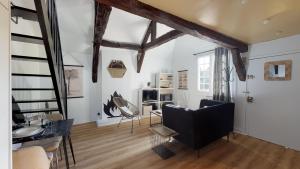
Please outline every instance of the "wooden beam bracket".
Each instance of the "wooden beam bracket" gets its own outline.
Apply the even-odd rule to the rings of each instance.
[[[145,50],[148,50],[159,46],[170,41],[179,37],[185,34],[180,31],[176,30],[173,30],[169,32],[150,42],[144,45]]]
[[[119,42],[112,41],[103,39],[101,45],[101,46],[115,48],[119,48],[133,50],[137,50],[141,49],[141,46],[138,44],[131,43]]]
[[[141,2],[137,0],[97,0],[97,1],[120,9],[139,16],[144,17],[153,21],[161,23],[173,28],[186,34],[189,34],[209,41],[218,44],[218,45],[232,49],[237,48],[243,53],[248,51],[248,44],[218,32],[200,25],[190,22],[179,17],[163,11]]]
[[[246,77],[247,73],[246,69],[241,56],[240,53],[239,49],[235,48],[236,49],[231,49],[232,56],[233,62],[233,63],[235,66],[236,72],[238,76],[239,80],[244,81],[246,81]]]
[[[98,3],[100,2],[95,0],[95,11],[94,30],[94,34],[93,53],[92,72],[92,80],[94,83],[97,82],[98,76],[99,55],[100,46],[106,29],[109,18],[112,8],[111,6],[100,3]]]

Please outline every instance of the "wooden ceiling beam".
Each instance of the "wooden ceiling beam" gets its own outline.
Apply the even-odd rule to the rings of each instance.
[[[95,2],[95,11],[94,30],[94,36],[93,53],[92,72],[92,80],[94,83],[97,82],[98,73],[99,57],[99,53],[100,47],[106,28],[109,18],[112,8],[111,6],[99,3],[98,4],[96,0]]]
[[[136,0],[97,0],[97,1],[120,9],[136,15],[144,17],[149,19],[166,25],[182,32],[188,34],[201,38],[220,45],[221,46],[229,48],[238,48],[240,52],[248,52],[248,44],[213,30],[197,24],[191,22],[171,14],[158,9],[144,3],[140,2]]]
[[[240,53],[239,49],[235,48],[237,49],[231,49],[233,63],[235,66],[236,72],[240,81],[246,81],[247,72],[243,61],[241,56]]]
[[[151,41],[154,41],[156,38],[157,30],[157,26],[156,22],[152,21],[151,28]]]
[[[103,39],[101,43],[101,46],[106,47],[115,48],[119,48],[133,50],[137,50],[141,49],[141,46],[138,44],[131,43],[119,42],[107,40]]]
[[[144,49],[140,49],[138,52],[137,57],[137,73],[140,73],[143,62],[145,55],[145,50]]]
[[[142,41],[141,48],[138,52],[137,57],[137,73],[140,73],[144,58],[145,54],[145,52],[146,52],[144,48],[151,34],[152,30],[152,26],[154,23],[155,22],[151,21],[145,33]]]
[[[144,37],[142,41],[142,45],[141,43],[142,49],[143,47],[147,42],[151,34],[152,29],[150,28],[152,28],[152,24],[155,22],[151,21],[150,24],[149,24],[147,29],[144,35]]]
[[[148,43],[144,45],[145,50],[148,50],[159,46],[170,41],[179,37],[185,34],[177,30],[173,30],[169,32]]]

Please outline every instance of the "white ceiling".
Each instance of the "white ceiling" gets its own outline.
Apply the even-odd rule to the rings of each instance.
[[[72,56],[78,58],[86,58],[87,56],[92,57],[93,48],[94,24],[94,1],[78,0],[56,0],[59,23],[60,33],[63,51],[64,55]],[[126,12],[115,8],[113,8],[111,13],[104,37],[104,39],[122,42],[136,43],[140,44],[143,38],[147,28],[150,22],[149,20]],[[157,37],[161,36],[171,30],[171,28],[161,24],[157,24]],[[199,41],[198,45],[200,52],[202,47],[209,43],[205,41],[195,38],[195,41],[191,42]],[[169,48],[168,50],[173,50],[173,48]],[[160,46],[164,48],[164,45]],[[179,38],[179,40],[183,38]]]
[[[80,54],[87,55],[92,55],[92,46],[94,30],[94,1],[78,0],[56,0],[56,2],[58,17],[60,33],[63,52],[68,55],[76,55]]]
[[[106,30],[103,38],[106,39],[121,42],[128,42],[140,44],[143,38],[148,26],[150,22],[148,19],[134,15],[130,13],[114,8],[113,8],[111,13],[110,16]],[[157,37],[158,37],[167,32],[173,29],[171,29],[171,28],[161,24],[157,24]]]
[[[78,0],[56,0],[59,23],[61,35],[62,46],[65,53],[71,55],[80,53],[85,54],[92,54],[92,45],[94,33],[94,1]],[[125,42],[134,43],[140,44],[143,38],[147,28],[150,22],[149,20],[126,12],[115,8],[113,8],[111,13],[105,33],[103,38],[109,40],[121,42]],[[160,36],[165,33],[173,29],[161,24],[157,24],[157,36]]]

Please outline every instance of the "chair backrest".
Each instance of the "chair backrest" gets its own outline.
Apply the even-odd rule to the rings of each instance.
[[[127,101],[120,97],[113,97],[113,101],[115,105],[119,108],[121,107],[128,106],[128,105]]]
[[[54,114],[50,114],[46,115],[48,120],[52,121],[56,121],[63,120],[63,115],[59,113],[52,113]]]
[[[45,151],[42,147],[34,146],[33,147],[23,148],[19,150],[15,151],[13,151],[13,168],[16,169],[49,169],[50,167],[50,160],[49,160]]]
[[[136,112],[133,112],[133,111],[129,109],[129,102],[124,99],[120,97],[114,97],[113,100],[114,103],[120,111],[122,115],[128,118],[130,118],[135,115],[136,115]]]
[[[203,108],[205,106],[217,106],[215,105],[225,104],[226,102],[214,100],[202,99],[200,102],[199,109]]]
[[[14,112],[19,111],[20,111],[20,108],[18,104],[14,102],[16,101],[15,100],[13,96],[12,97],[12,110],[15,110],[13,111],[12,112],[12,118],[13,122],[17,124],[21,123],[25,123],[25,116],[22,114],[17,114]]]

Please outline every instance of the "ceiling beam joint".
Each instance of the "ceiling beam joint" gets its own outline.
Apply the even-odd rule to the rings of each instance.
[[[100,46],[106,29],[109,18],[112,8],[110,5],[103,4],[98,1],[95,0],[95,12],[94,29],[94,33],[93,52],[92,71],[92,80],[95,84],[97,82],[98,76],[99,55]]]
[[[151,20],[157,22],[164,24],[168,26],[184,33],[192,35],[209,41],[217,44],[224,47],[229,48],[238,48],[241,53],[248,52],[248,44],[241,41],[228,36],[216,31],[200,25],[194,23],[186,20],[179,17],[163,11],[141,2],[137,0],[97,0],[97,1],[114,7],[128,12]]]

